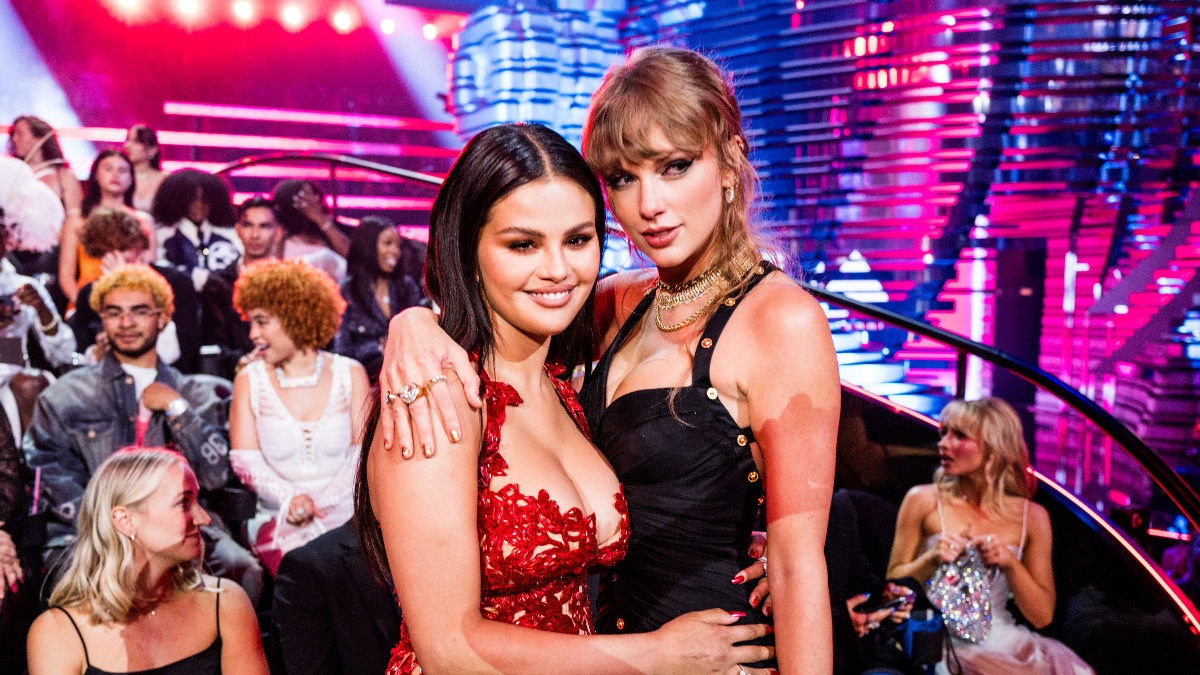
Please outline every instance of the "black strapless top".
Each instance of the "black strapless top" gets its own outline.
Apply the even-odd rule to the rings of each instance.
[[[749,428],[739,428],[716,394],[709,377],[712,354],[724,328],[742,297],[775,267],[764,261],[754,268],[750,282],[741,293],[722,299],[699,341],[692,367],[692,383],[677,390],[672,403],[670,387],[631,391],[605,406],[607,382],[612,359],[654,301],[651,293],[640,302],[584,384],[579,398],[598,446],[607,457],[625,489],[632,531],[625,559],[601,576],[597,626],[599,633],[648,632],[686,612],[716,608],[747,613],[742,623],[762,622],[762,615],[747,602],[755,584],[731,585],[731,578],[751,562],[747,552],[765,491],[750,450],[753,435]]]

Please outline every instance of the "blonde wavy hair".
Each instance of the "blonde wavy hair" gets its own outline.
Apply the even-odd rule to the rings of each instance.
[[[116,452],[102,463],[91,478],[85,491],[77,518],[77,537],[69,566],[51,593],[49,604],[54,607],[79,607],[88,610],[92,624],[113,622],[125,623],[138,608],[135,602],[133,555],[133,542],[119,532],[112,520],[112,510],[120,505],[136,510],[142,507],[142,502],[156,490],[169,468],[178,465],[188,467],[187,461],[180,453],[158,448],[130,448]],[[188,591],[202,584],[199,559],[177,565],[171,572],[173,588],[177,591]]]
[[[727,280],[740,280],[746,270],[735,268],[735,263],[751,255],[756,262],[765,251],[775,250],[751,228],[749,208],[757,195],[758,179],[748,157],[749,145],[741,124],[741,112],[731,83],[716,63],[696,51],[664,46],[637,48],[624,63],[610,69],[593,97],[583,132],[583,154],[589,165],[604,183],[623,172],[626,165],[635,165],[660,153],[651,141],[658,131],[669,144],[694,158],[713,151],[721,170],[733,172],[737,180],[732,204],[722,199],[722,211],[711,245],[717,265]]]
[[[953,400],[941,412],[940,425],[942,435],[952,429],[977,443],[983,455],[986,488],[981,503],[986,512],[996,515],[1004,515],[1005,496],[1028,498],[1033,494],[1033,480],[1029,471],[1030,461],[1019,417],[1010,404],[1000,398],[987,397],[971,401]],[[957,477],[946,475],[940,466],[934,473],[934,483],[942,494],[947,496],[959,494]]]
[[[256,262],[246,267],[235,282],[233,305],[245,320],[249,320],[248,313],[255,309],[262,309],[279,318],[282,327],[297,347],[318,349],[329,343],[337,333],[346,305],[337,285],[326,273],[301,260],[266,259]]]
[[[173,291],[165,279],[150,266],[139,264],[127,264],[119,267],[102,276],[94,282],[89,299],[90,306],[97,314],[101,311],[106,296],[114,290],[130,290],[144,292],[152,296],[154,303],[168,322],[173,315],[174,309]]]

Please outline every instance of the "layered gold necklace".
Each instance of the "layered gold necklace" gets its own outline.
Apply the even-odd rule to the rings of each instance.
[[[655,285],[654,313],[656,326],[663,332],[675,332],[695,323],[721,295],[720,291],[726,287],[726,277],[715,264],[697,277],[679,284],[667,284],[660,280]],[[681,321],[671,324],[665,324],[662,319],[662,312],[691,303],[707,294],[711,296],[697,310]],[[734,261],[733,268],[741,277],[754,263],[754,257],[744,251]]]

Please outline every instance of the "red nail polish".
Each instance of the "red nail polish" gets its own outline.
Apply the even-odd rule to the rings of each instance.
[[[749,599],[749,603],[751,607],[757,607],[759,602],[759,598],[755,595],[751,595]]]
[[[736,620],[744,618],[747,615],[743,612],[729,612],[730,616]]]
[[[734,576],[731,580],[731,584],[739,584],[745,582],[745,575],[739,572],[738,574]]]
[[[764,606],[763,611],[764,616],[770,616],[772,613],[770,606]]]

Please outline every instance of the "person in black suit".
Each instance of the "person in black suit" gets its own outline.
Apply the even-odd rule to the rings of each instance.
[[[288,675],[329,675],[382,673],[386,670],[391,649],[399,640],[400,611],[391,591],[372,576],[363,556],[357,533],[351,521],[284,555],[276,576],[270,636],[273,665]]]

